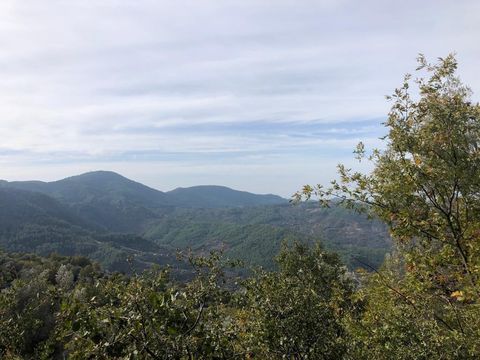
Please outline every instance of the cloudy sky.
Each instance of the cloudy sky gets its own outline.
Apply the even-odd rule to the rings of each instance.
[[[11,180],[39,179],[52,180],[97,169],[112,170],[161,190],[200,184],[219,184],[254,192],[290,195],[306,183],[326,182],[335,176],[337,162],[352,163],[352,149],[360,139],[370,146],[381,146],[378,138],[385,132],[381,124],[390,106],[383,97],[400,84],[404,73],[413,71],[417,54],[423,51],[431,60],[455,51],[460,64],[459,75],[480,96],[480,0],[467,1],[301,0],[219,0],[165,1],[143,0],[43,0],[33,1],[1,0],[0,5],[0,178]]]

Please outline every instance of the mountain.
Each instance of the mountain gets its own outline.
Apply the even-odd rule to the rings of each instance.
[[[380,265],[386,252],[390,249],[391,243],[385,225],[336,206],[326,210],[315,204],[291,205],[283,198],[273,195],[259,195],[218,186],[197,186],[189,188],[179,188],[169,192],[162,192],[133,181],[113,172],[97,171],[52,182],[31,181],[23,182],[12,182],[0,181],[0,246],[12,251],[34,251],[41,254],[56,252],[66,255],[86,255],[100,261],[110,269],[125,269],[126,257],[132,257],[144,267],[151,263],[164,263],[170,261],[177,249],[190,248],[200,253],[222,248],[227,255],[241,259],[256,265],[271,266],[282,241],[298,240],[309,243],[320,239],[326,247],[339,253],[350,268],[358,266],[357,258],[376,267]]]
[[[287,203],[287,200],[279,196],[270,194],[264,195],[260,195],[247,192],[234,190],[223,186],[217,186],[206,185],[202,186],[197,186],[186,188],[178,188],[167,193],[168,196],[172,203],[179,207],[206,208],[215,208],[238,207],[269,205]]]
[[[165,193],[126,178],[114,172],[102,171],[95,171],[53,182],[30,181],[18,182],[11,182],[1,181],[0,186],[38,192],[51,196],[70,208],[76,214],[86,221],[106,230],[117,232],[140,232],[146,230],[149,224],[169,213],[173,207],[199,208],[237,207],[284,203],[287,201],[276,195],[259,195],[235,190],[220,186],[199,186],[188,188],[181,188]]]
[[[44,192],[67,203],[86,203],[91,202],[94,198],[98,200],[107,200],[112,203],[136,203],[151,208],[159,207],[168,205],[167,196],[162,192],[126,178],[116,173],[108,171],[95,171],[76,176],[69,177],[62,180],[47,183],[35,181],[33,182],[24,182],[23,186],[29,187],[29,190]],[[11,185],[17,187],[22,186],[22,182],[12,182]]]
[[[94,226],[88,223],[74,214],[69,208],[51,197],[41,193],[15,189],[4,188],[0,187],[0,231],[4,232],[13,231],[19,227],[26,223],[39,225],[66,226],[76,226],[82,228],[86,228],[93,229]]]
[[[48,255],[52,253],[71,256],[76,255],[87,256],[101,263],[106,269],[120,271],[129,272],[132,268],[143,269],[155,263],[175,263],[175,254],[138,235],[132,234],[111,234],[106,232],[78,216],[69,208],[50,196],[41,193],[4,187],[0,187],[0,248],[12,252],[32,252],[42,255]],[[128,257],[133,259],[129,264]]]
[[[143,229],[145,224],[156,218],[170,206],[167,196],[162,192],[133,181],[113,172],[101,171],[96,171],[52,182],[29,181],[23,182],[2,182],[3,186],[39,192],[51,196],[67,206],[76,214],[91,223],[110,231],[121,232],[137,232]]]
[[[207,209],[184,209],[178,208],[167,216],[153,223],[142,235],[160,245],[172,248],[190,247],[194,250],[203,251],[214,249],[223,249],[226,255],[238,258],[256,265],[271,266],[273,258],[279,249],[281,242],[297,240],[309,243],[320,241],[327,249],[338,252],[350,269],[362,266],[361,262],[376,267],[380,266],[385,255],[391,249],[391,241],[386,226],[381,222],[338,206],[323,208],[315,203],[306,203],[301,205],[282,204],[252,207]]]

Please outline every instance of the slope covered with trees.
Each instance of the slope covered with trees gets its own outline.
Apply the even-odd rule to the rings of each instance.
[[[132,267],[138,269],[143,269],[155,263],[162,264],[170,263],[175,264],[175,253],[159,246],[153,242],[134,234],[112,234],[76,215],[74,211],[53,198],[37,192],[5,188],[0,188],[0,247],[10,252],[34,252],[41,255],[48,255],[53,253],[72,256],[85,256],[100,262],[106,269],[118,271],[130,272]],[[131,263],[126,262],[131,258]]]
[[[223,209],[177,209],[160,220],[153,223],[143,235],[160,245],[175,248],[189,247],[200,250],[223,249],[226,255],[235,257],[257,265],[269,267],[273,265],[273,254],[277,253],[283,240],[290,241],[294,239],[309,243],[321,240],[325,247],[340,254],[344,262],[352,269],[356,267],[365,267],[364,263],[376,268],[382,264],[385,255],[391,248],[391,242],[385,225],[378,220],[371,220],[365,216],[332,204],[331,208],[320,208],[317,203],[313,202],[295,206],[291,204]]]
[[[334,206],[330,209],[321,209],[315,204],[293,206],[283,199],[272,195],[257,195],[221,187],[196,187],[174,191],[177,197],[173,201],[169,193],[163,193],[110,172],[94,172],[50,183],[34,181],[28,182],[4,182],[0,184],[0,190],[4,200],[0,206],[0,223],[16,222],[18,226],[10,230],[8,226],[2,226],[0,233],[0,246],[9,251],[33,251],[44,256],[54,252],[64,255],[84,255],[101,262],[108,270],[125,270],[125,260],[130,257],[138,258],[140,269],[155,261],[176,263],[173,254],[179,249],[189,248],[200,253],[221,249],[229,256],[246,261],[251,265],[259,265],[271,269],[274,265],[273,256],[278,252],[283,241],[291,242],[295,240],[310,243],[323,238],[326,247],[339,252],[346,263],[352,269],[366,263],[376,268],[382,263],[385,254],[390,248],[390,241],[384,225],[377,221],[371,222],[361,215]],[[218,207],[229,203],[230,207]]]
[[[76,176],[53,182],[30,181],[26,182],[3,182],[4,187],[40,192],[54,198],[66,206],[78,216],[106,230],[120,232],[136,232],[141,230],[144,224],[155,218],[170,205],[166,194],[130,180],[112,172],[99,171]]]
[[[197,186],[186,188],[180,188],[167,192],[170,201],[178,207],[205,208],[218,208],[241,207],[251,206],[270,205],[286,203],[288,201],[279,196],[270,194],[262,195],[253,194],[248,192],[235,190],[222,186]]]
[[[209,208],[253,206],[284,203],[288,201],[276,195],[259,195],[218,186],[201,186],[189,188],[181,188],[165,193],[128,179],[116,173],[107,171],[96,171],[52,182],[31,181],[19,182],[0,182],[0,187],[32,191],[42,193],[51,197],[68,207],[80,217],[91,223],[110,231],[121,232],[138,232],[144,229],[150,222],[167,213],[173,208]]]

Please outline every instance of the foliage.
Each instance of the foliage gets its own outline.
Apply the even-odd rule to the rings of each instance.
[[[288,204],[238,208],[210,209],[170,209],[168,213],[153,219],[148,216],[142,220],[148,223],[138,234],[110,233],[106,230],[114,219],[123,226],[127,225],[122,216],[116,217],[115,212],[111,213],[108,221],[98,215],[99,210],[92,210],[100,227],[90,223],[76,212],[79,208],[75,205],[70,206],[41,193],[0,186],[0,246],[11,252],[35,252],[41,255],[56,253],[64,255],[83,255],[100,262],[107,270],[129,272],[131,267],[125,260],[129,257],[134,259],[133,267],[139,271],[153,264],[165,264],[178,265],[174,256],[177,249],[191,248],[199,253],[207,253],[211,250],[223,249],[227,256],[245,261],[252,265],[259,265],[272,270],[275,265],[273,257],[279,251],[281,242],[295,240],[312,243],[319,239],[323,240],[326,248],[338,252],[350,269],[361,266],[356,257],[378,268],[382,262],[385,253],[390,247],[390,241],[384,225],[378,221],[370,221],[365,217],[338,207],[320,209],[313,204],[294,206]],[[116,204],[117,199],[108,193],[103,197]],[[95,205],[102,208],[102,201]],[[108,211],[110,205],[100,211]]]
[[[340,181],[334,181],[330,188],[306,186],[297,197],[318,195],[326,205],[332,196],[339,198],[349,207],[372,212],[387,223],[398,248],[399,266],[391,273],[388,262],[382,273],[372,276],[369,287],[362,291],[367,302],[366,310],[361,321],[366,329],[360,332],[371,357],[394,359],[413,358],[408,355],[413,346],[415,358],[476,358],[480,356],[478,342],[478,319],[480,315],[480,240],[480,195],[480,106],[471,102],[469,89],[463,85],[455,74],[457,63],[452,54],[433,65],[428,64],[424,57],[420,55],[418,71],[427,71],[429,78],[418,78],[414,82],[418,87],[419,98],[415,100],[411,94],[411,76],[407,75],[402,86],[389,99],[393,100],[393,107],[385,124],[388,129],[385,150],[374,150],[368,157],[362,143],[356,150],[358,158],[373,161],[374,171],[370,174],[364,174],[339,166]]]
[[[56,319],[63,296],[71,292],[75,284],[91,284],[102,275],[99,266],[82,257],[67,258],[55,256],[44,258],[32,255],[11,255],[0,253],[0,358],[43,358],[45,351],[52,355],[58,353],[58,344],[55,343],[53,335],[56,327]]]
[[[384,224],[377,220],[370,220],[365,216],[336,206],[326,209],[319,208],[316,204],[308,203],[295,206],[290,204],[269,206],[223,209],[178,209],[152,224],[144,234],[149,239],[160,245],[175,248],[189,247],[194,250],[203,251],[222,248],[227,256],[240,259],[252,265],[258,265],[272,270],[274,265],[273,255],[278,253],[282,242],[296,240],[311,244],[320,238],[327,249],[337,252],[350,269],[363,266],[362,263],[367,263],[376,268],[380,266],[386,252],[390,250],[390,240]]]
[[[71,359],[120,357],[127,358],[176,359],[181,358],[233,358],[235,351],[232,340],[236,337],[235,325],[228,317],[228,308],[232,296],[228,290],[223,287],[224,276],[220,260],[215,253],[209,257],[192,260],[197,276],[190,282],[184,285],[170,282],[166,271],[154,271],[122,281],[114,278],[108,279],[99,284],[94,294],[84,289],[77,289],[80,295],[63,303],[61,319],[64,326],[62,339]]]
[[[319,245],[312,249],[296,242],[291,248],[284,247],[278,256],[279,272],[261,272],[254,278],[246,282],[246,299],[247,305],[246,322],[246,347],[257,357],[263,359],[277,359],[282,357],[290,359],[341,359],[346,351],[346,333],[342,323],[344,316],[349,312],[349,300],[353,291],[353,281],[346,275],[346,270],[336,255],[323,252]]]
[[[298,243],[290,247],[285,246],[278,256],[280,272],[266,272],[262,270],[240,283],[230,268],[239,264],[226,261],[217,252],[205,257],[188,258],[195,274],[192,279],[184,283],[171,280],[167,269],[153,269],[138,275],[106,274],[85,258],[42,257],[2,254],[2,289],[0,293],[0,355],[8,359],[24,358],[39,359],[63,358],[80,359],[94,358],[157,359],[214,359],[279,358],[303,359],[310,358],[337,359],[345,352],[346,346],[343,320],[348,311],[354,284],[336,255],[324,252],[319,245],[312,249]]]
[[[469,303],[457,296],[440,298],[436,293],[432,292],[430,286],[419,281],[414,274],[404,273],[405,263],[398,255],[391,258],[379,272],[372,275],[364,275],[363,286],[355,295],[357,312],[353,311],[347,326],[351,340],[350,359],[397,359],[401,360],[434,359],[477,359],[480,351],[478,340],[480,333],[479,309],[477,304]]]

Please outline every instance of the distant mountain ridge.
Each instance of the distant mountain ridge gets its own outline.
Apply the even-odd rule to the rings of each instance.
[[[2,182],[1,186],[42,193],[49,196],[66,206],[78,216],[91,223],[111,231],[120,232],[136,232],[141,230],[145,223],[158,217],[159,213],[169,206],[166,194],[130,180],[118,174],[111,172],[100,171],[92,172],[52,182],[31,181],[21,182]]]
[[[285,203],[288,201],[279,196],[271,194],[260,195],[242,191],[234,190],[225,186],[209,185],[202,185],[185,188],[178,188],[166,193],[178,207],[210,208],[229,207],[239,207],[250,206],[271,205]]]
[[[109,197],[116,201],[133,201],[145,203],[151,206],[168,205],[168,201],[164,193],[124,177],[114,172],[106,171],[96,171],[82,174],[51,182],[33,181],[25,181],[3,182],[3,185],[20,189],[44,193],[65,202],[74,203],[88,202],[92,200],[92,197],[102,198]]]
[[[0,185],[31,191],[41,192],[67,202],[76,202],[89,201],[92,196],[105,197],[106,195],[113,196],[119,201],[134,201],[147,204],[151,207],[173,206],[178,207],[202,207],[207,208],[253,206],[287,203],[286,199],[276,195],[270,194],[261,195],[232,189],[224,186],[212,185],[202,185],[184,188],[180,187],[171,191],[163,192],[129,179],[117,173],[109,171],[94,171],[52,182],[32,181],[15,181],[9,182],[1,179]]]
[[[129,258],[141,269],[154,264],[174,264],[176,250],[188,248],[201,253],[217,249],[223,249],[226,255],[257,265],[271,267],[282,242],[300,241],[306,243],[311,243],[321,239],[326,247],[339,253],[350,268],[357,266],[355,258],[378,267],[383,260],[383,256],[390,248],[390,239],[383,223],[371,221],[353,212],[334,206],[330,209],[322,209],[315,203],[292,206],[287,200],[275,195],[258,195],[221,186],[205,185],[162,192],[109,171],[96,171],[52,182],[30,181],[14,182],[0,181],[0,248],[10,251],[31,252],[47,255],[53,252],[65,255],[84,255],[99,261],[109,270],[130,271]]]
[[[115,232],[141,232],[150,223],[170,212],[176,207],[187,208],[209,208],[255,206],[284,203],[288,201],[276,195],[259,195],[219,186],[200,186],[189,188],[181,188],[168,192],[164,192],[154,189],[110,171],[94,171],[52,182],[28,181],[0,182],[0,187],[17,189],[37,192],[50,196],[65,205],[76,214],[91,223]]]

